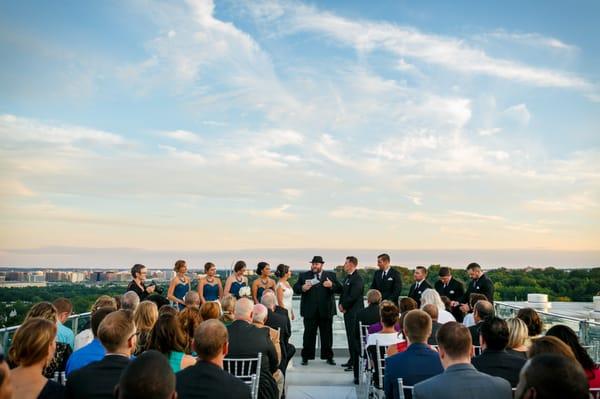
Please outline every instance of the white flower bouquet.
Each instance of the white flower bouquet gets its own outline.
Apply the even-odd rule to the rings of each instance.
[[[252,297],[251,288],[247,286],[244,286],[240,288],[239,293],[238,293],[240,298],[244,297],[249,298],[251,299]]]

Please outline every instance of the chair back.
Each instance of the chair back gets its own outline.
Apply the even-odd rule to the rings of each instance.
[[[256,358],[225,358],[223,365],[225,370],[245,383],[250,387],[252,398],[257,399],[258,397],[258,392],[260,376],[262,356],[262,353],[258,353]]]
[[[600,399],[600,388],[591,388],[589,389],[590,393],[590,397],[593,399]]]
[[[407,386],[403,384],[403,378],[399,378],[397,379],[398,391],[398,399],[405,399],[406,397],[405,392],[408,391],[410,392],[410,396],[412,399],[412,396],[413,386]]]

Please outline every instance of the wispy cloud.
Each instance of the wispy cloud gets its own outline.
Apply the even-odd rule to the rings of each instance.
[[[483,38],[490,38],[507,41],[530,46],[547,48],[549,49],[569,52],[578,51],[579,49],[576,45],[568,44],[556,38],[547,36],[537,33],[531,33],[511,32],[501,29],[494,30],[495,31],[482,35]]]

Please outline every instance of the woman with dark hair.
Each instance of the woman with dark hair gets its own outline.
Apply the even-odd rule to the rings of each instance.
[[[577,335],[570,327],[563,325],[555,325],[547,331],[546,336],[552,336],[559,339],[571,348],[577,360],[584,370],[588,379],[589,387],[592,388],[600,388],[600,367],[595,363],[586,350],[580,343]]]
[[[291,320],[295,319],[292,306],[293,293],[293,289],[287,280],[291,277],[291,272],[290,267],[284,264],[279,264],[276,270],[275,275],[279,279],[277,285],[275,286],[276,290],[277,301],[279,306],[287,310]]]
[[[395,330],[399,320],[399,309],[394,303],[388,300],[383,300],[380,305],[380,317],[383,327],[380,332],[368,335],[367,342],[367,346],[369,346],[377,344],[381,346],[386,346],[395,344],[404,340],[403,339],[402,334]]]
[[[43,374],[43,370],[48,362],[53,359],[56,346],[55,340],[57,329],[55,322],[41,318],[35,317],[27,320],[18,328],[14,336],[9,352],[10,362],[16,366],[10,373],[13,390],[13,397],[21,399],[51,399],[64,397],[64,388],[59,384],[46,378]]]
[[[244,275],[246,270],[246,263],[241,260],[236,262],[233,269],[233,273],[227,278],[224,289],[224,296],[229,294],[233,295],[236,299],[240,298],[239,292],[240,288],[248,285],[248,278]]]
[[[164,354],[167,358],[172,368],[174,373],[176,373],[181,370],[196,363],[195,358],[185,353],[188,343],[185,335],[181,328],[176,315],[166,313],[160,315],[153,328],[149,345],[149,349],[154,349]]]
[[[171,279],[168,290],[167,294],[167,298],[171,301],[175,303],[180,311],[185,308],[184,297],[187,292],[191,289],[191,283],[189,278],[186,274],[187,270],[187,263],[183,260],[178,260],[174,266],[175,276]]]
[[[543,328],[543,323],[539,315],[534,309],[530,308],[521,308],[518,312],[516,317],[524,321],[527,326],[529,339],[537,337],[541,335]]]
[[[223,296],[223,290],[220,278],[217,274],[217,268],[213,263],[209,262],[205,264],[204,269],[206,276],[199,281],[198,288],[198,293],[200,297],[201,304],[208,302],[215,302],[220,300]]]
[[[576,362],[578,362],[571,348],[566,344],[556,337],[550,336],[543,336],[533,340],[529,348],[527,353],[527,357],[530,358],[534,357],[543,353],[549,353],[558,354],[566,357]]]
[[[141,301],[145,300],[150,294],[154,292],[155,286],[153,285],[146,287],[144,283],[146,279],[147,273],[147,269],[144,265],[140,264],[135,264],[131,269],[131,274],[133,278],[129,284],[126,291],[134,291],[139,297]]]
[[[259,262],[257,266],[256,273],[258,277],[252,284],[252,296],[255,304],[260,303],[263,293],[266,289],[270,289],[274,290],[275,286],[275,282],[269,277],[271,272],[270,265],[266,262]]]

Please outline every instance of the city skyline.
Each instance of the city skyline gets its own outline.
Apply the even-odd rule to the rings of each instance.
[[[600,264],[600,50],[599,3],[587,0],[574,5],[557,2],[443,3],[382,1],[372,5],[358,1],[222,1],[200,0],[161,2],[134,0],[119,2],[5,2],[0,5],[0,49],[4,55],[0,77],[0,266],[146,263],[212,255],[226,265],[238,254],[251,253],[249,261],[264,257],[300,266],[307,254],[331,252],[333,258],[358,252],[371,261],[378,253],[387,252],[408,265],[439,263],[463,267],[470,261],[512,267],[533,265],[591,267]]]

